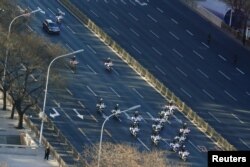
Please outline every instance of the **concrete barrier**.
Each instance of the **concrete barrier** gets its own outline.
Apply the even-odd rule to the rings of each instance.
[[[217,145],[223,149],[221,150],[236,150],[236,148],[232,145],[218,133],[207,123],[200,117],[189,107],[182,101],[171,92],[167,87],[159,81],[146,69],[141,65],[128,53],[122,48],[110,37],[100,28],[93,22],[75,6],[68,0],[58,0],[59,4],[60,3],[75,16],[81,22],[86,26],[94,33],[107,45],[114,50],[121,59],[129,65],[140,75],[168,101],[172,100],[182,113],[191,121],[203,132],[209,136],[210,136],[212,140],[214,140]],[[190,4],[195,6],[194,2]],[[190,0],[186,0],[184,1],[188,1]]]

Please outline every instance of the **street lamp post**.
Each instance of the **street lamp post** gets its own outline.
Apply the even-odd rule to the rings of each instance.
[[[43,129],[44,121],[44,117],[46,104],[47,92],[48,82],[50,70],[50,68],[54,61],[60,58],[61,58],[75,54],[85,51],[82,49],[79,50],[75,51],[70,53],[55,57],[50,63],[48,67],[46,79],[45,92],[43,104],[43,109],[41,114],[42,120],[42,121],[41,125],[40,130],[39,145],[41,145],[42,137]]]
[[[9,44],[8,44],[10,36],[11,30],[12,25],[15,20],[21,17],[28,16],[29,16],[34,13],[38,12],[45,13],[43,10],[38,7],[37,9],[32,11],[28,13],[25,13],[15,17],[10,23],[8,28],[7,41],[7,46],[5,56],[4,69],[3,82],[3,86],[5,82],[6,70],[7,63],[9,48]]]
[[[101,150],[102,146],[102,139],[104,126],[105,124],[109,119],[110,118],[116,114],[117,113],[114,113],[112,114],[107,117],[106,118],[103,123],[102,125],[100,139],[99,145],[98,160],[98,167],[99,167],[100,163]],[[124,113],[138,108],[141,106],[139,105],[135,105],[137,106],[134,106],[122,111],[120,111],[120,113]]]

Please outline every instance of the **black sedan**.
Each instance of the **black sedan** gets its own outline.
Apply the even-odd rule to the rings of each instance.
[[[45,19],[47,20],[44,20],[43,25],[43,29],[47,32],[51,34],[60,34],[60,29],[58,25],[56,23],[49,19]]]

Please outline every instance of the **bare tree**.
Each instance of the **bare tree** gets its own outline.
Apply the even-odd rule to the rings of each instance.
[[[107,143],[109,142],[102,144],[102,151],[100,165],[102,167],[118,167],[116,166],[123,167],[153,167],[151,166],[158,167],[177,166],[182,167],[186,165],[179,163],[175,162],[171,162],[166,159],[166,153],[162,151],[158,150],[156,150],[148,152],[142,152],[138,151],[136,147],[128,146],[130,145],[118,144]],[[99,148],[98,144],[95,144],[97,145],[85,147],[83,153],[84,166],[90,166],[88,167],[97,166],[98,161],[98,148]]]

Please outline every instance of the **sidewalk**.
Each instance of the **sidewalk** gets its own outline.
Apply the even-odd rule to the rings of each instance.
[[[31,131],[26,125],[24,122],[24,129],[19,130],[19,129],[14,128],[16,127],[18,122],[18,117],[16,112],[15,117],[13,120],[9,118],[11,113],[10,114],[10,110],[4,111],[0,109],[0,167],[58,167],[59,165],[55,159],[50,155],[49,160],[44,160],[44,147],[38,147],[38,142],[37,144],[38,139],[34,138],[34,136]],[[31,138],[29,139],[32,147],[28,146],[20,145],[20,134],[25,133],[29,134],[25,136],[30,136]],[[0,98],[0,106],[2,109],[2,98]]]

